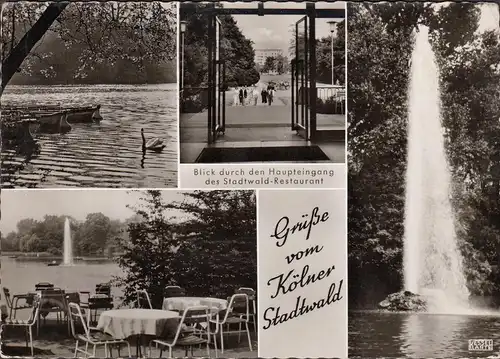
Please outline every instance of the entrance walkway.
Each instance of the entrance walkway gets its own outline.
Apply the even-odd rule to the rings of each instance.
[[[265,104],[241,106],[226,106],[226,130],[225,135],[218,138],[217,142],[209,147],[270,147],[293,146],[309,146],[313,145],[310,141],[306,141],[291,130],[291,107],[286,101],[285,97],[277,96],[274,103],[270,106]],[[207,110],[201,113],[180,115],[180,153],[181,163],[194,163],[201,151],[207,146]],[[324,143],[316,143],[333,162],[345,162],[345,142],[326,142]],[[318,128],[333,127],[341,129],[345,128],[345,115],[318,115]]]

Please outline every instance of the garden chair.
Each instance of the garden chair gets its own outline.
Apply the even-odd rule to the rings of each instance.
[[[136,303],[136,307],[138,308],[149,309],[153,309],[153,308],[149,295],[147,291],[142,289],[137,289],[136,292],[137,298]]]
[[[250,351],[252,351],[252,346],[250,333],[248,325],[250,316],[249,305],[249,300],[247,294],[233,294],[229,300],[228,309],[217,314],[216,319],[211,319],[210,323],[215,324],[215,331],[211,332],[214,337],[214,342],[216,347],[216,335],[220,332],[221,350],[222,354],[224,351],[224,344],[223,340],[224,334],[238,334],[238,340],[240,340],[241,333],[246,332],[247,334]],[[239,330],[230,330],[230,325],[239,324]],[[225,332],[224,330],[224,325],[228,326]],[[245,329],[242,329],[242,324],[245,324]],[[222,320],[219,319],[222,315]]]
[[[36,284],[35,285],[35,291],[41,291],[49,289],[53,289],[55,285],[49,282],[41,282]]]
[[[256,292],[254,289],[246,287],[241,287],[234,293],[237,294],[246,294],[248,297],[250,303],[249,316],[249,323],[253,324],[254,329],[256,335],[257,333],[257,327],[256,318],[257,314],[256,305]],[[243,307],[242,305],[242,309],[244,309]]]
[[[46,319],[50,313],[55,313],[57,322],[60,323],[64,317],[66,318],[67,307],[66,296],[65,291],[59,288],[54,288],[41,291],[41,308],[40,313],[43,317],[46,323]],[[38,328],[40,324],[39,322]]]
[[[39,323],[39,315],[41,303],[39,296],[34,296],[32,304],[32,311],[29,320],[24,320],[7,318],[2,324],[2,333],[4,327],[24,327],[26,331],[27,336],[26,338],[27,340],[26,344],[28,348],[28,342],[31,349],[31,356],[34,357],[33,336],[33,326]],[[29,343],[28,341],[29,337]]]
[[[164,297],[167,298],[178,297],[182,297],[186,296],[186,293],[184,289],[178,286],[167,286],[164,290]]]
[[[95,294],[88,296],[88,304],[83,303],[83,308],[88,308],[89,312],[89,323],[95,323],[97,320],[99,310],[109,310],[114,308],[113,300],[113,296],[111,296],[111,286],[107,283],[100,283],[95,286]]]
[[[178,325],[174,338],[170,340],[164,339],[155,339],[150,342],[149,347],[149,357],[151,357],[151,348],[153,343],[161,348],[159,356],[161,358],[163,351],[162,347],[168,347],[169,353],[169,358],[172,358],[172,351],[174,346],[180,346],[186,348],[185,356],[188,357],[188,349],[191,349],[191,357],[193,357],[193,347],[199,345],[206,344],[207,352],[207,357],[210,357],[210,350],[209,346],[210,342],[210,326],[206,325],[206,331],[198,331],[195,333],[190,330],[186,332],[185,329],[197,325],[195,324],[209,323],[210,319],[210,314],[208,306],[197,306],[193,307],[190,307],[185,310]]]
[[[79,352],[84,354],[86,359],[90,355],[95,358],[96,356],[96,350],[98,346],[104,346],[105,354],[107,358],[108,353],[112,358],[112,354],[111,350],[112,346],[117,346],[118,352],[118,357],[120,357],[120,345],[126,345],[128,350],[128,356],[131,357],[131,350],[130,345],[126,340],[116,339],[107,334],[100,331],[95,328],[88,326],[87,321],[85,320],[79,305],[75,303],[69,303],[69,312],[71,316],[70,322],[71,324],[71,332],[76,341],[74,358],[78,357]],[[81,325],[85,334],[78,334],[76,330],[76,323],[80,322]],[[79,344],[81,340],[85,345],[85,349],[80,348]],[[89,345],[92,345],[92,353],[89,352]]]
[[[27,294],[16,294],[11,297],[9,289],[5,287],[3,288],[4,296],[6,301],[7,307],[9,310],[9,314],[8,318],[12,320],[12,313],[16,318],[17,310],[30,309],[33,307],[29,302],[33,299],[33,295]],[[25,302],[19,305],[19,300],[23,300]]]

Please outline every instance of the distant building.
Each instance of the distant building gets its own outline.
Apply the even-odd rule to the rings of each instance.
[[[260,66],[264,66],[266,59],[266,58],[271,57],[283,56],[283,50],[281,49],[256,49],[255,52],[255,63]]]

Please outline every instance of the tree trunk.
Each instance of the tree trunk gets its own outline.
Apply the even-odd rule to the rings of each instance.
[[[2,95],[5,88],[13,76],[20,67],[25,59],[39,40],[43,37],[53,23],[69,3],[67,2],[61,2],[57,3],[51,3],[36,22],[26,33],[20,41],[9,54],[2,64],[2,79],[1,83],[0,96]]]

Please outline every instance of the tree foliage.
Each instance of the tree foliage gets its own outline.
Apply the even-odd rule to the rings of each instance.
[[[252,42],[243,35],[236,22],[232,16],[228,15],[218,16],[222,25],[222,29],[220,37],[220,57],[225,61],[226,69],[226,82],[228,86],[247,86],[257,83],[260,77],[254,60],[255,54]],[[207,46],[209,39],[208,28],[210,16],[204,10],[208,6],[204,4],[196,4],[196,12],[188,14],[185,19],[180,19],[187,22],[184,43],[184,83],[186,87],[197,87],[206,86],[208,79],[208,53]]]
[[[432,44],[436,54],[441,74],[442,123],[445,131],[446,148],[454,180],[453,200],[459,244],[464,258],[469,289],[473,295],[495,295],[500,297],[499,256],[500,251],[499,158],[498,146],[500,107],[498,101],[500,90],[500,50],[498,34],[487,32],[482,34],[476,33],[479,10],[473,3],[457,3],[435,9],[427,3],[350,4],[348,14],[349,47],[348,51],[349,105],[349,253],[350,295],[353,305],[372,305],[388,294],[402,288],[402,249],[404,209],[404,192],[406,161],[407,90],[409,83],[409,64],[413,43],[412,33],[419,24],[429,25]]]
[[[176,45],[176,15],[174,9],[163,5],[159,2],[146,3],[142,2],[76,2],[68,5],[58,17],[36,46],[25,59],[18,73],[13,77],[13,83],[21,84],[56,83],[70,84],[75,83],[155,83],[175,81],[175,62],[173,58]],[[1,37],[3,62],[12,53],[24,35],[42,15],[47,5],[43,3],[13,2],[6,5],[3,14],[3,29]]]
[[[92,213],[87,215],[85,221],[79,221],[69,216],[63,215],[47,215],[41,220],[37,220],[30,218],[21,219],[17,224],[17,230],[9,233],[4,237],[1,238],[2,251],[23,252],[27,254],[32,253],[42,253],[54,255],[62,255],[63,250],[64,228],[65,219],[70,217],[71,235],[72,233],[74,256],[90,256],[105,257],[110,255],[110,249],[117,250],[125,228],[125,223],[116,220],[112,220],[108,217],[101,213]]]
[[[183,201],[166,204],[161,191],[148,190],[135,212],[142,217],[142,221],[128,224],[129,241],[124,245],[125,251],[119,260],[119,265],[125,272],[125,276],[116,280],[124,289],[125,303],[135,300],[135,290],[142,288],[147,290],[155,308],[161,307],[165,287],[169,285],[181,285],[192,296],[211,296],[223,298],[233,293],[239,287],[256,287],[256,213],[254,192],[248,191],[203,191],[185,192]]]

